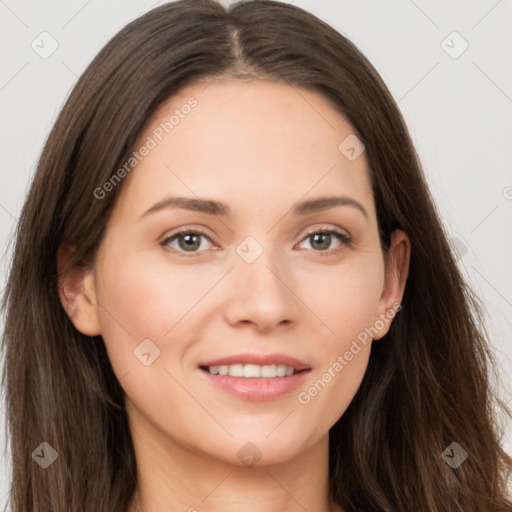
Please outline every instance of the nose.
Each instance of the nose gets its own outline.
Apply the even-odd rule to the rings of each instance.
[[[283,261],[271,256],[270,251],[264,251],[259,257],[251,263],[236,255],[233,270],[229,273],[228,298],[225,304],[225,316],[228,323],[233,326],[244,324],[249,324],[261,332],[269,332],[279,326],[289,326],[297,322],[301,314],[301,301],[295,289],[297,287],[289,267]]]

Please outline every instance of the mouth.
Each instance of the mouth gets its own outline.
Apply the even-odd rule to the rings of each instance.
[[[198,368],[210,384],[223,391],[242,399],[256,401],[271,400],[290,393],[302,384],[307,375],[311,373],[311,367],[305,363],[289,356],[281,355],[267,355],[245,354],[201,363]]]

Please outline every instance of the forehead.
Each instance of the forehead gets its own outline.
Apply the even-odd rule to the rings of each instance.
[[[332,107],[326,98],[316,92],[283,83],[267,82],[256,80],[199,81],[185,88],[161,105],[139,138],[135,150],[148,147],[128,177],[119,201],[129,204],[129,209],[141,211],[166,194],[219,198],[230,203],[235,211],[251,204],[259,203],[261,209],[280,198],[281,204],[289,201],[293,203],[306,196],[315,196],[338,192],[354,196],[371,210],[371,195],[365,153],[351,162],[339,149],[340,143],[354,135],[354,129],[346,119]]]

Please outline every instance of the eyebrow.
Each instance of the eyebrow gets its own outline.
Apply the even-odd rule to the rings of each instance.
[[[140,216],[146,217],[153,213],[167,209],[185,209],[207,214],[219,216],[231,216],[230,209],[225,203],[218,201],[206,199],[200,199],[184,197],[168,197],[152,206]],[[291,210],[292,214],[298,216],[311,214],[333,208],[339,206],[350,206],[359,210],[368,220],[369,216],[366,210],[359,202],[352,198],[344,196],[328,196],[304,201],[294,204]]]

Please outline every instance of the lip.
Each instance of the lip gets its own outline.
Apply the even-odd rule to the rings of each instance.
[[[297,389],[304,381],[311,372],[311,370],[304,370],[299,373],[287,377],[265,378],[249,378],[214,375],[205,370],[198,368],[199,372],[213,385],[221,390],[244,400],[261,401],[266,401],[273,400],[290,393]]]
[[[296,358],[282,354],[250,354],[246,353],[202,362],[197,366],[200,372],[213,386],[238,398],[246,400],[259,401],[267,401],[276,399],[292,392],[298,388],[311,373],[311,367]],[[261,365],[282,364],[293,367],[299,372],[291,376],[271,378],[249,378],[214,375],[200,367],[227,365],[233,364],[256,364]]]
[[[283,364],[287,366],[294,367],[297,371],[310,370],[310,366],[304,362],[285,354],[265,354],[245,353],[202,362],[197,366],[214,366],[240,364],[256,364],[261,366],[266,365],[279,364]]]

